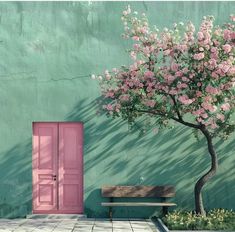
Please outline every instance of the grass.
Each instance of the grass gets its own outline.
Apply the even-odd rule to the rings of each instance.
[[[163,221],[167,226],[170,230],[224,230],[235,231],[235,212],[231,210],[219,209],[215,209],[210,211],[209,211],[206,216],[203,216],[197,215],[193,212],[178,211],[174,211],[162,218]]]

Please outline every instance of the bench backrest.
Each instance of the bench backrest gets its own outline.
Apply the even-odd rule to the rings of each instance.
[[[175,195],[175,190],[174,186],[169,186],[171,185],[167,186],[103,186],[101,190],[102,192],[102,196],[105,197],[129,197],[127,198],[136,197],[154,197],[159,198],[164,197],[162,198],[174,197]]]

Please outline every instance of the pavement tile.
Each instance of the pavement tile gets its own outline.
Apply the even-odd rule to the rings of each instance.
[[[106,218],[104,219],[89,219],[86,218],[82,219],[37,219],[15,219],[11,220],[7,219],[0,219],[0,232],[160,232],[156,228],[154,224],[150,220],[138,219],[130,219],[132,220],[124,219],[115,219],[112,221]]]

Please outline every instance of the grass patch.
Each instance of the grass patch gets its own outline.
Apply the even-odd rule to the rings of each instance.
[[[224,230],[235,231],[235,212],[231,210],[219,209],[215,209],[210,211],[209,211],[206,216],[201,216],[197,215],[193,212],[178,211],[174,211],[162,218],[163,221],[167,226],[170,230]]]

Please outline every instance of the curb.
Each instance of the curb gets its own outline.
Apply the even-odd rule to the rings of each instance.
[[[158,219],[156,221],[158,226],[161,231],[162,232],[169,232],[169,230],[165,224],[164,224],[160,218],[156,218]]]

